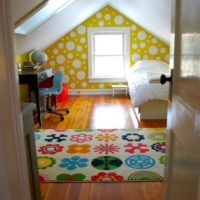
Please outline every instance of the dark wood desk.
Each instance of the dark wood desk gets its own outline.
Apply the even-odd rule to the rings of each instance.
[[[40,83],[41,83],[47,79],[53,76],[54,76],[54,68],[44,68],[44,67],[37,71],[29,70],[23,70],[18,72],[19,76],[19,83],[22,84],[28,84],[29,90],[29,91],[34,90],[35,92],[36,104],[38,115],[38,120],[41,127],[41,117],[40,119],[41,112],[40,108],[39,91],[39,87]]]

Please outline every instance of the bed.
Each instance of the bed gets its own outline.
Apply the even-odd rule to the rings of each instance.
[[[167,114],[168,100],[169,85],[168,83],[161,85],[159,81],[161,74],[169,75],[169,65],[165,62],[153,60],[145,60],[143,61],[138,61],[135,65],[131,67],[127,75],[128,86],[129,88],[129,93],[134,110],[136,114],[139,119],[166,119]]]

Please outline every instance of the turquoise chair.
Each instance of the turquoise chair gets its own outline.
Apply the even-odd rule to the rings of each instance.
[[[45,97],[45,113],[51,113],[60,116],[60,119],[61,121],[65,119],[64,118],[63,114],[59,113],[59,111],[64,111],[68,114],[70,112],[67,108],[59,109],[60,110],[52,108],[54,107],[53,104],[56,108],[56,96],[60,94],[62,94],[61,93],[63,89],[62,85],[63,79],[63,72],[59,71],[56,71],[54,76],[53,79],[52,87],[50,88],[43,88],[39,89],[39,94],[41,97]]]

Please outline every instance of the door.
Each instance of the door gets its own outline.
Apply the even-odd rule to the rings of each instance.
[[[17,68],[14,61],[15,60],[13,38],[13,31],[12,18],[10,10],[10,0],[0,0],[0,67],[1,71],[0,76],[0,141],[0,199],[5,200],[31,200],[31,188],[29,183],[28,172],[27,157],[25,153],[24,135],[22,127],[21,113],[20,109],[19,96],[17,75],[16,70]]]
[[[172,0],[172,7],[176,10],[171,14],[175,13],[175,27],[174,34],[172,28],[172,36],[175,36],[174,51],[171,52],[171,61],[170,65],[174,67],[172,94],[172,99],[168,114],[168,128],[170,129],[167,158],[166,173],[166,181],[165,200],[200,200],[200,0]]]

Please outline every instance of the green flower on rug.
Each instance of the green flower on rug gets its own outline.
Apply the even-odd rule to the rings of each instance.
[[[85,175],[80,173],[81,174],[71,174],[73,175],[69,174],[59,174],[56,178],[56,180],[61,181],[83,181],[84,180],[86,176]]]
[[[38,164],[38,168],[41,169],[45,169],[49,167],[52,167],[56,162],[57,161],[53,158],[49,157],[39,157],[37,158]]]
[[[133,129],[120,129],[126,132],[132,132],[133,130]],[[142,130],[143,129],[138,128],[136,129],[135,130],[134,128],[134,132],[138,132]]]
[[[164,164],[163,165],[165,164],[165,160],[166,160],[165,156],[160,156],[159,160],[160,164]]]
[[[137,181],[162,181],[163,179],[163,177],[158,174],[158,173],[150,171],[137,171],[139,172],[135,172],[129,175],[128,180]]]
[[[92,132],[94,130],[92,129],[77,129],[73,131],[77,132]]]
[[[123,162],[118,158],[113,156],[100,156],[102,157],[98,157],[92,160],[91,165],[95,168],[101,170],[112,170],[118,168],[122,165]]]
[[[148,134],[147,138],[148,136],[148,139],[158,142],[166,142],[167,140],[167,134],[164,132],[150,132],[152,133]]]
[[[74,170],[78,168],[82,168],[87,167],[88,164],[87,164],[89,160],[86,158],[82,158],[78,156],[74,156],[70,158],[66,158],[62,159],[61,164],[60,162],[59,167],[64,168],[66,168],[68,170]]]

